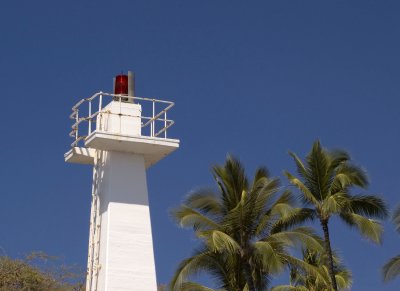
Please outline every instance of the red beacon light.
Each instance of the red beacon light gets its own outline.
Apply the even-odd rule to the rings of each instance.
[[[134,103],[133,97],[135,96],[135,82],[134,73],[130,71],[129,70],[127,75],[122,74],[118,75],[114,78],[114,95],[130,96],[130,98],[125,97],[125,98],[114,96],[113,100],[123,102]]]
[[[126,75],[117,75],[115,78],[114,94],[128,95],[128,76]]]

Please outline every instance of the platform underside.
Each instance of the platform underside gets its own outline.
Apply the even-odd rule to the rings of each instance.
[[[66,153],[64,155],[65,161],[68,162],[73,163],[84,164],[93,165],[94,163],[94,158],[96,153],[95,149],[86,148],[82,147],[74,147]]]
[[[74,147],[64,155],[66,162],[85,164],[93,164],[96,150],[102,150],[123,152],[140,155],[144,156],[146,169],[148,168],[156,163],[163,158],[179,148],[179,140],[142,136],[130,136],[113,133],[99,131],[95,131],[85,139],[85,148],[79,147]]]

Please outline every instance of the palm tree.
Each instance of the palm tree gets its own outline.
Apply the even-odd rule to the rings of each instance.
[[[315,275],[319,274],[319,269],[291,256],[288,249],[299,244],[322,251],[322,242],[311,229],[304,227],[294,227],[297,217],[304,215],[302,209],[293,207],[293,197],[288,191],[277,197],[279,189],[279,180],[271,177],[265,168],[258,168],[251,183],[247,178],[243,167],[237,159],[229,156],[223,166],[218,165],[213,167],[212,172],[218,191],[207,189],[201,189],[193,192],[185,199],[183,204],[171,213],[182,227],[192,227],[200,241],[200,245],[193,255],[180,263],[170,284],[171,290],[212,290],[212,289],[190,281],[190,277],[204,271],[212,276],[221,289],[232,291],[253,291],[266,289],[272,276],[281,272],[288,266],[295,266],[303,268]],[[328,276],[325,281],[330,281]]]
[[[290,285],[284,285],[273,287],[270,291],[328,291],[332,290],[331,284],[318,276],[313,275],[296,268],[292,268],[290,272]],[[302,252],[303,260],[307,263],[317,267],[329,278],[328,259],[325,253],[320,253],[314,250],[304,249]],[[338,288],[342,290],[350,288],[352,283],[352,278],[351,273],[341,262],[338,256],[334,253],[335,273],[335,277],[338,284]]]
[[[396,277],[400,276],[400,254],[390,259],[384,266],[382,271],[383,275],[384,281],[389,281],[395,278]],[[392,220],[395,225],[397,231],[400,232],[400,205],[394,210]]]
[[[285,173],[290,183],[300,190],[300,194],[305,206],[312,206],[312,208],[305,208],[308,212],[308,216],[303,219],[319,220],[324,235],[325,251],[328,256],[328,265],[332,288],[336,291],[338,290],[337,283],[335,277],[335,269],[331,246],[329,228],[329,221],[332,216],[337,216],[349,226],[357,228],[363,236],[377,243],[381,243],[381,235],[383,230],[379,222],[372,218],[385,218],[387,215],[387,209],[383,200],[375,195],[352,195],[351,190],[356,186],[362,188],[366,188],[368,184],[368,180],[364,171],[360,168],[351,163],[350,157],[348,153],[342,150],[330,151],[323,149],[319,141],[315,141],[313,146],[304,163],[294,153],[290,153],[294,160],[296,165],[299,178],[286,171]]]

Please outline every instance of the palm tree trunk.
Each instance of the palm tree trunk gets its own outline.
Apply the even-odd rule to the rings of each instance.
[[[245,278],[248,286],[249,291],[256,291],[252,274],[252,270],[248,257],[248,253],[247,248],[244,248],[244,252],[243,257],[242,255],[244,269],[246,274]]]
[[[256,291],[254,284],[252,275],[251,270],[251,266],[250,268],[249,264],[246,264],[247,274],[248,272],[247,281],[246,279],[249,291]]]
[[[328,220],[322,220],[321,218],[320,222],[323,229],[325,246],[325,250],[328,256],[328,264],[329,272],[331,279],[332,287],[334,291],[338,291],[337,284],[334,271],[333,258],[331,246],[330,241],[328,225]]]

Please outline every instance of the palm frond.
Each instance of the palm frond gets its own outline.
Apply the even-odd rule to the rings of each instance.
[[[228,155],[224,165],[223,166],[217,165],[212,168],[213,170],[214,176],[218,182],[222,184],[225,190],[226,197],[223,197],[227,204],[227,209],[232,209],[240,201],[242,192],[243,190],[248,189],[249,184],[245,172],[244,168],[238,159],[230,155]]]
[[[227,251],[230,253],[239,253],[241,249],[239,244],[232,237],[225,233],[221,231],[215,230],[211,230],[213,231],[199,231],[196,233],[198,237],[204,239],[206,244],[211,251],[216,252],[222,252]]]
[[[291,220],[293,220],[293,216],[298,213],[298,209],[294,208],[295,202],[294,197],[291,192],[286,190],[282,193],[270,207],[268,211],[259,217],[259,223],[257,226],[255,234],[259,235],[266,232],[268,229],[272,232],[277,232],[288,228],[296,224],[289,225]],[[269,223],[265,224],[266,220]],[[271,226],[274,229],[270,229]]]
[[[179,290],[182,291],[219,291],[202,285],[194,282],[184,282],[181,286]]]
[[[310,291],[309,289],[303,286],[299,286],[285,285],[280,285],[271,288],[271,291]]]
[[[324,200],[322,204],[321,210],[324,215],[329,216],[343,212],[348,210],[349,202],[349,197],[347,193],[341,192],[335,193],[337,194],[327,196]]]
[[[171,216],[178,222],[181,227],[192,227],[196,231],[200,229],[204,230],[205,229],[220,229],[220,225],[205,215],[195,210],[184,205],[182,205],[176,209],[171,212]]]
[[[200,211],[204,213],[209,213],[213,215],[220,215],[222,210],[222,206],[220,201],[216,193],[210,189],[199,189],[189,194],[187,198],[185,199],[184,204],[189,207]]]
[[[328,170],[329,168],[329,162],[330,160],[328,152],[324,149],[322,147],[318,139],[313,145],[311,152],[307,155],[306,159],[309,171],[309,176],[307,180],[308,187],[311,193],[319,200],[323,200],[328,192],[330,177]]]
[[[382,272],[384,281],[388,281],[392,280],[396,277],[400,276],[400,255],[397,255],[388,261],[384,266]]]
[[[294,229],[282,232],[278,232],[271,235],[264,240],[267,241],[278,241],[287,247],[301,247],[311,249],[318,251],[323,251],[323,244],[322,240],[315,232],[312,228],[306,227],[299,227]]]
[[[293,214],[295,208],[292,206],[286,203],[276,203],[271,210],[271,214],[274,215],[276,215],[281,218],[284,219],[288,217]]]
[[[233,237],[239,240],[244,235],[248,234],[245,230],[244,225],[246,225],[246,229],[251,227],[252,221],[251,212],[253,204],[250,200],[254,201],[254,197],[245,195],[248,193],[242,193],[242,196],[236,207],[227,212],[221,224],[226,232],[232,234],[232,238]],[[253,198],[251,199],[245,199],[247,198]]]
[[[211,255],[207,252],[203,252],[195,255],[182,261],[175,272],[174,276],[170,283],[170,289],[174,291],[180,291],[181,286],[189,277],[198,274],[202,270],[207,269],[211,267],[213,268],[217,267],[213,263],[214,261]]]
[[[321,273],[326,274],[322,277],[318,276],[316,277],[302,269],[297,267],[292,267],[290,270],[290,286],[297,287],[302,287],[307,289],[305,290],[322,291],[330,291],[332,288],[329,281],[325,281],[329,276],[329,271],[327,267],[328,259],[325,252],[319,252],[315,250],[309,249],[302,249],[303,261],[308,264],[318,268]],[[340,259],[334,251],[335,265],[335,277],[337,282],[340,289],[343,290],[350,287],[352,283],[352,279],[351,272],[340,263]]]
[[[270,229],[274,222],[272,221],[272,217],[273,217],[270,213],[270,211],[269,211],[260,217],[256,227],[255,230],[254,234],[257,236],[259,236],[266,232]]]
[[[295,197],[293,195],[289,190],[285,190],[278,198],[271,207],[271,209],[273,209],[275,205],[283,203],[286,204],[293,206],[295,205],[296,201]]]
[[[282,246],[281,246],[280,242],[274,241],[257,241],[254,245],[256,257],[257,255],[260,259],[261,265],[264,271],[269,272],[267,273],[277,274],[283,271],[285,266],[285,260],[279,255],[283,250]]]
[[[255,210],[259,212],[263,210],[267,207],[269,203],[276,193],[280,190],[279,185],[279,179],[275,178],[272,179],[262,178],[255,182],[254,183],[254,187],[250,190],[250,194],[255,198],[254,202],[254,206],[257,207]],[[281,197],[284,196],[283,194]]]
[[[288,179],[290,183],[298,188],[302,193],[303,194],[306,201],[314,205],[318,205],[319,203],[317,199],[313,194],[308,187],[307,187],[297,178],[288,172],[286,170],[284,173]]]
[[[392,219],[393,222],[395,226],[396,230],[396,231],[400,232],[400,205],[398,205],[393,212]]]
[[[347,269],[345,270],[336,271],[335,276],[338,287],[341,289],[349,288],[352,284],[353,283],[352,276],[351,272]]]
[[[328,172],[329,171],[333,171],[342,164],[346,163],[347,162],[351,159],[349,154],[347,151],[340,149],[336,149],[334,150],[330,150],[329,153],[329,161],[330,159],[329,166],[330,164]]]
[[[306,167],[298,156],[294,153],[289,151],[289,155],[292,157],[295,162],[297,169],[298,174],[304,179],[307,179],[308,177],[308,171]]]
[[[379,222],[372,219],[366,218],[360,215],[353,213],[343,213],[339,215],[341,216],[341,217],[349,226],[356,227],[364,237],[378,244],[381,244],[381,239],[383,231],[383,229],[380,223]]]
[[[350,186],[357,186],[365,189],[368,185],[368,178],[366,172],[361,168],[351,164],[345,163],[340,165],[334,170],[335,176],[333,180],[331,188],[331,192],[339,191],[346,188]]]
[[[298,268],[302,269],[306,273],[315,278],[319,278],[319,280],[323,282],[326,285],[330,285],[330,283],[329,274],[326,273],[323,268],[317,267],[307,263],[307,262],[291,256],[286,256],[285,258],[291,266],[291,267]]]
[[[355,195],[357,196],[352,196],[350,202],[350,206],[353,212],[357,214],[369,217],[372,217],[384,219],[388,217],[388,211],[385,202],[380,198],[376,196],[372,195]]]
[[[276,233],[282,231],[284,231],[295,226],[305,223],[307,221],[311,221],[315,219],[316,215],[316,213],[314,209],[306,208],[293,208],[291,212],[285,217],[283,217],[276,221],[271,227],[271,234]]]
[[[255,182],[263,178],[267,178],[267,180],[270,176],[270,174],[267,168],[265,167],[258,167],[256,170],[255,175],[254,173],[254,178],[253,182]],[[254,185],[253,186],[254,188]]]

